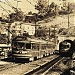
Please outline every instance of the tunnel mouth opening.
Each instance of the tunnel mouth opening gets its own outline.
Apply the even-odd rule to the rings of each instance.
[[[74,41],[70,40],[65,40],[59,43],[59,50],[60,56],[69,57],[71,57],[73,53],[74,47]]]

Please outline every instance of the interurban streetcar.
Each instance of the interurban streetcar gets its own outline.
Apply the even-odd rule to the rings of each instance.
[[[48,43],[50,42],[42,40],[38,39],[35,39],[27,38],[23,36],[19,36],[17,37],[16,38],[16,39],[12,41],[12,50],[13,58],[15,59],[20,58],[24,58],[25,60],[25,58],[29,60],[29,61],[33,61],[33,60],[41,58],[45,56],[47,56],[53,53],[55,49],[55,47],[54,43],[50,43],[52,42]]]

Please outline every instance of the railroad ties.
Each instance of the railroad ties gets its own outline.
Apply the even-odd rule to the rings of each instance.
[[[63,57],[58,56],[60,55],[50,55],[52,56],[45,57],[38,60],[32,62],[20,64],[22,63],[19,64],[16,64],[14,63],[10,65],[10,64],[4,66],[0,66],[3,67],[1,71],[0,69],[0,74],[3,75],[54,75],[55,72],[55,75],[57,74],[58,75],[62,74],[64,71],[64,70],[68,68],[68,66],[65,66],[69,64],[68,62],[70,59]]]
[[[23,64],[21,64],[17,66],[15,66],[11,68],[5,69],[1,71],[0,70],[0,74],[9,75],[22,75],[27,74],[32,71],[36,71],[35,70],[40,68],[41,67],[42,67],[47,64],[49,63],[47,62],[50,62],[59,57],[58,55],[51,55],[51,56],[43,58],[40,59],[35,61]],[[30,73],[30,75],[31,75],[31,74]]]
[[[29,74],[34,75],[41,75],[39,74],[44,75],[49,71],[47,70],[49,70],[55,65],[59,62],[62,61],[63,58],[59,56],[55,58],[50,61],[47,59],[48,62],[44,63],[46,64],[43,64],[39,67],[35,69],[30,71],[30,72],[25,73],[24,75],[31,75]]]
[[[44,64],[39,67],[25,73],[24,75],[62,75],[64,71],[68,69],[70,67],[68,66],[69,62],[67,62],[71,60],[68,58],[57,56],[59,57],[57,57],[54,59],[50,61],[47,60],[48,62]]]

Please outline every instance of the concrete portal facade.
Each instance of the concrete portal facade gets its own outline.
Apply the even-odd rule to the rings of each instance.
[[[74,41],[75,39],[75,37],[70,36],[72,37],[68,36],[59,36],[58,38],[57,47],[56,45],[57,50],[59,50],[59,46],[60,42],[63,42],[65,40],[70,40]]]

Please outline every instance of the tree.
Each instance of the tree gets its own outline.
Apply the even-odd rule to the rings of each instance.
[[[15,13],[13,13],[9,14],[10,19],[16,21],[23,21],[24,16],[23,12],[19,9],[20,10],[16,9]]]
[[[46,32],[45,28],[39,27],[37,31],[37,37],[40,37],[45,39],[46,37]]]
[[[50,8],[54,8],[56,5],[53,1],[50,5]]]

